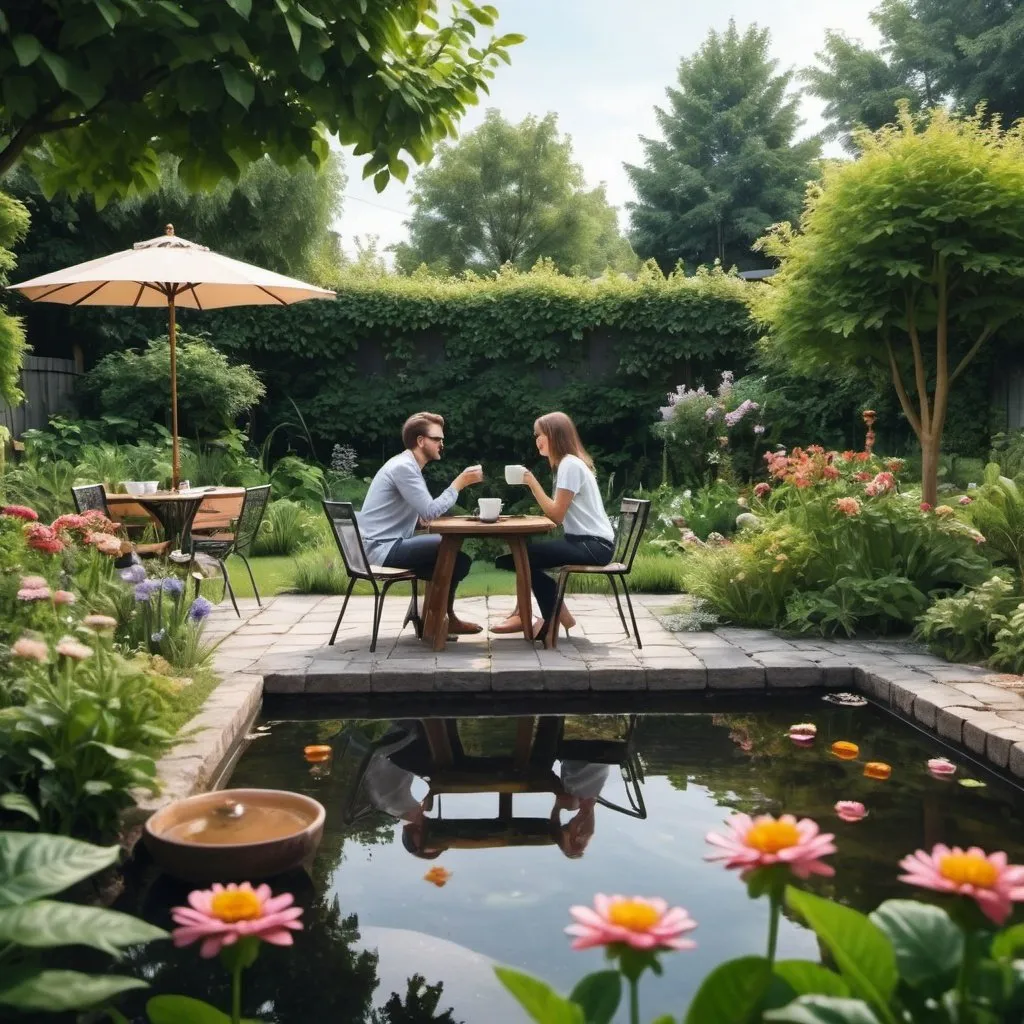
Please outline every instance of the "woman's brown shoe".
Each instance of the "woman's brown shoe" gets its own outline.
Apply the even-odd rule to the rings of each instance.
[[[502,622],[496,625],[490,627],[490,632],[496,634],[509,634],[523,632],[523,625],[519,615],[511,615]]]

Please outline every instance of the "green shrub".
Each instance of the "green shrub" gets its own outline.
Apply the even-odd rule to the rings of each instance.
[[[1024,495],[1016,482],[1000,474],[1000,467],[991,462],[985,469],[983,486],[972,492],[974,501],[967,507],[970,520],[984,536],[986,548],[997,562],[1004,562],[1012,566],[1020,578],[1024,578]]]
[[[344,594],[349,582],[340,554],[333,542],[324,542],[303,552],[295,558],[292,588],[296,593],[307,594]]]
[[[984,662],[991,656],[996,645],[996,636],[1008,622],[1007,616],[1021,602],[1012,582],[998,575],[994,575],[979,587],[935,602],[919,619],[915,634],[917,638],[928,644],[932,651],[951,661],[962,662]]]
[[[274,499],[289,499],[318,507],[325,496],[325,481],[323,469],[305,462],[296,455],[285,455],[274,464],[270,477]]]
[[[682,563],[680,559],[663,553],[654,548],[638,552],[627,583],[631,592],[642,593],[679,593],[683,592],[682,573]],[[566,590],[570,593],[612,593],[606,576],[593,574],[575,574],[570,577]]]
[[[298,502],[287,499],[280,499],[269,504],[266,510],[254,543],[253,553],[259,556],[284,556],[291,555],[323,538],[324,532],[320,525],[321,521],[326,522],[322,514],[317,515]]]
[[[1020,603],[1009,613],[995,637],[995,644],[990,663],[995,668],[1019,674],[1024,670],[1024,603]]]

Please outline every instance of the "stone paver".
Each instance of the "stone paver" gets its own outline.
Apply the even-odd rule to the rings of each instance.
[[[1024,677],[993,673],[979,666],[951,664],[906,641],[883,639],[831,640],[780,635],[770,630],[724,627],[712,632],[669,632],[658,616],[680,603],[673,595],[633,596],[643,647],[638,650],[632,636],[624,633],[612,599],[603,595],[572,595],[569,603],[579,625],[551,652],[527,645],[520,636],[498,636],[485,632],[449,643],[441,653],[427,649],[402,622],[407,604],[395,597],[385,607],[376,652],[368,652],[372,606],[370,598],[352,598],[334,646],[327,645],[341,598],[282,594],[257,608],[254,601],[240,601],[241,618],[222,605],[211,615],[210,635],[222,639],[215,662],[224,674],[248,673],[238,679],[263,678],[263,691],[270,694],[359,696],[413,693],[643,692],[750,691],[801,688],[854,689],[1009,772],[1024,778]],[[485,625],[508,614],[510,597],[460,600],[460,615]],[[196,748],[174,750],[179,772],[201,786],[204,765]]]

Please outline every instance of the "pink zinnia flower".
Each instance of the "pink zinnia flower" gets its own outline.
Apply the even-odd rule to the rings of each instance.
[[[904,858],[899,865],[907,873],[898,877],[902,881],[938,892],[958,895],[974,899],[983,913],[997,925],[1002,925],[1011,914],[1014,902],[1024,901],[1024,866],[1009,864],[1006,852],[987,854],[979,847],[972,847],[965,851],[959,847],[950,848],[943,844],[936,844],[930,854],[921,849]]]
[[[52,598],[54,603],[60,605],[68,605],[73,604],[78,600],[75,594],[71,592],[62,590],[58,590],[53,593]]]
[[[847,517],[853,517],[859,515],[861,511],[861,505],[857,498],[851,497],[843,497],[836,500],[834,504],[836,509]]]
[[[64,636],[55,648],[58,654],[65,656],[77,661],[83,660],[89,657],[93,654],[92,648],[80,642],[69,636]]]
[[[38,587],[27,587],[23,586],[18,590],[16,595],[18,600],[25,601],[33,601],[50,599],[51,593],[48,586]]]
[[[966,495],[962,495],[958,500],[958,505],[965,506],[969,505],[973,503],[973,499]]]
[[[805,879],[814,874],[833,876],[835,870],[820,859],[836,852],[833,834],[821,833],[818,824],[809,818],[798,819],[791,815],[783,815],[776,819],[770,815],[763,815],[752,819],[748,814],[736,813],[727,822],[728,834],[708,833],[705,841],[720,848],[722,852],[706,855],[706,861],[725,860],[726,869],[741,868],[745,874],[753,869],[777,865],[787,866],[798,878]]]
[[[28,637],[21,637],[11,647],[12,654],[21,658],[35,660],[40,663],[46,663],[48,659],[48,648],[46,642]]]
[[[937,778],[948,778],[952,776],[956,773],[957,769],[956,765],[944,757],[928,759],[927,763],[927,767],[930,774]]]
[[[38,575],[23,576],[20,582],[21,587],[27,589],[48,589],[49,585],[47,580],[43,577]]]
[[[576,922],[565,929],[566,933],[575,937],[571,947],[575,950],[582,950],[598,946],[611,946],[619,944],[642,950],[681,950],[695,948],[694,941],[681,937],[698,926],[686,910],[679,907],[670,908],[663,899],[595,894],[594,907],[574,906],[569,909]]]
[[[60,516],[51,523],[51,529],[57,532],[66,531],[81,531],[86,529],[89,525],[89,521],[83,515],[77,514],[66,514]]]
[[[83,621],[83,625],[88,628],[98,631],[114,630],[117,626],[117,620],[113,617],[100,614],[92,614],[85,617]]]
[[[32,509],[26,506],[14,505],[9,505],[0,509],[0,514],[15,518],[19,518],[29,522],[34,522],[38,520],[38,514]]]
[[[25,531],[26,540],[29,546],[45,553],[55,554],[63,550],[64,545],[57,533],[48,526],[37,522],[27,524]]]
[[[766,497],[771,491],[771,487],[768,483],[762,482],[755,485],[753,492],[757,498],[762,499]]]
[[[225,886],[216,882],[210,890],[194,890],[187,896],[189,906],[172,908],[172,919],[181,927],[174,929],[172,936],[175,947],[183,947],[201,939],[200,956],[211,959],[225,946],[233,945],[241,938],[251,936],[274,945],[289,946],[293,944],[291,930],[301,930],[303,926],[297,919],[302,915],[302,908],[292,906],[295,898],[289,892],[274,896],[269,886],[262,884],[255,889],[247,882],[239,884],[231,883]]]
[[[843,821],[849,823],[859,822],[869,815],[863,803],[856,801],[845,801],[841,800],[836,803],[834,808],[838,817]]]

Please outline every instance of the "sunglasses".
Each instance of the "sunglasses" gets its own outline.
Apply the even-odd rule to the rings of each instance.
[[[443,444],[445,440],[443,436],[431,435],[422,435],[427,439],[438,443]]]

